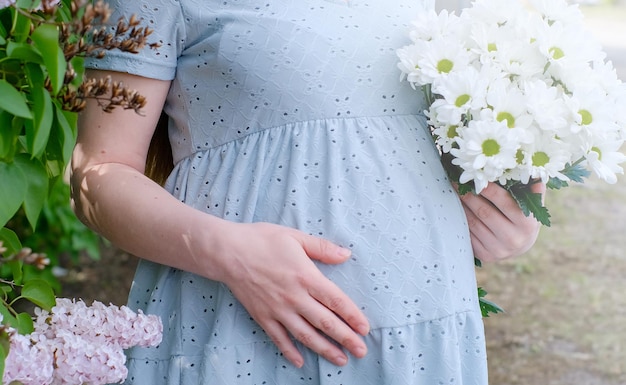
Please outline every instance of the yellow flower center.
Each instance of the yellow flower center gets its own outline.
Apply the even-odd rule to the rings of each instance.
[[[564,51],[561,48],[557,47],[553,47],[549,49],[549,51],[552,55],[553,59],[557,60],[563,58],[565,55]]]
[[[456,138],[458,135],[458,134],[457,130],[458,126],[452,126],[448,127],[447,133],[447,137],[450,139]]]
[[[457,98],[455,102],[455,106],[459,108],[466,104],[466,103],[470,101],[471,97],[467,94],[463,94],[458,97]]]
[[[441,59],[437,64],[437,69],[439,73],[447,73],[451,72],[454,66],[454,64],[451,60],[445,59]]]
[[[515,118],[511,113],[507,112],[501,112],[497,114],[496,120],[499,122],[506,121],[508,126],[506,127],[511,128],[515,127]]]
[[[544,152],[538,151],[540,152],[535,152],[532,157],[532,162],[533,166],[537,167],[541,167],[546,165],[550,161],[550,157]]]
[[[587,110],[586,110],[583,109],[578,112],[582,118],[582,124],[584,125],[588,125],[592,123],[593,121],[593,115]]]
[[[498,142],[494,139],[486,139],[482,144],[482,151],[484,155],[488,156],[492,156],[497,155],[500,151],[500,146]]]
[[[591,151],[593,151],[597,153],[598,155],[598,160],[602,161],[602,152],[599,148],[594,146],[594,147],[591,148]]]

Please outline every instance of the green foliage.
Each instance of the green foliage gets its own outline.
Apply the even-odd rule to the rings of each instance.
[[[68,54],[64,50],[74,37],[68,37],[66,25],[69,21],[78,19],[78,12],[84,12],[89,3],[76,3],[72,0],[64,0],[58,6],[49,0],[18,0],[14,5],[0,9],[0,120],[0,218],[0,313],[3,317],[3,323],[14,327],[21,333],[28,333],[32,328],[31,316],[14,308],[17,303],[25,301],[49,310],[55,303],[54,289],[60,290],[58,281],[52,273],[52,267],[59,264],[58,255],[67,254],[75,258],[85,249],[94,259],[99,257],[99,238],[78,221],[70,207],[69,188],[62,179],[76,139],[77,112],[67,106],[81,81],[84,70],[77,51]],[[8,353],[7,349],[0,349],[0,359]]]
[[[55,291],[60,289],[58,281],[52,273],[52,267],[57,266],[61,255],[68,255],[75,260],[82,251],[95,258],[99,258],[100,238],[78,221],[70,207],[69,186],[62,180],[77,137],[77,114],[85,105],[85,98],[97,98],[103,110],[108,112],[119,106],[139,112],[145,103],[145,98],[109,80],[85,79],[83,61],[86,56],[101,57],[106,50],[118,49],[129,52],[137,52],[145,46],[150,29],[138,27],[139,22],[119,20],[112,31],[102,24],[110,15],[109,9],[102,1],[62,0],[17,0],[14,4],[0,9],[0,310],[2,323],[10,325],[22,333],[29,333],[33,328],[31,314],[15,310],[17,302],[26,302],[50,311],[55,302]],[[0,327],[0,378],[8,349],[6,329]]]
[[[504,313],[504,311],[501,307],[494,303],[486,299],[487,291],[480,287],[478,289],[478,294],[480,303],[480,307],[481,311],[483,317],[488,317],[492,314]]]
[[[543,204],[542,194],[538,193],[533,193],[530,189],[530,185],[518,183],[513,183],[515,184],[505,186],[515,200],[522,211],[526,216],[533,215],[537,221],[548,227],[550,226],[550,215],[547,208]]]
[[[28,313],[16,311],[14,305],[19,301],[28,301],[49,310],[54,304],[55,298],[51,283],[43,277],[27,273],[31,268],[24,258],[36,257],[32,260],[41,262],[45,260],[44,256],[25,251],[21,236],[28,230],[34,234],[51,192],[55,191],[51,182],[60,178],[72,152],[68,151],[76,140],[76,130],[66,122],[77,119],[63,110],[59,92],[67,65],[59,43],[59,24],[54,16],[29,10],[31,6],[38,6],[39,2],[18,1],[17,6],[0,9],[0,110],[0,245],[3,249],[1,264],[2,279],[0,283],[1,297],[0,313],[3,317],[3,323],[13,326],[21,333],[28,333],[32,328],[32,319]],[[20,226],[9,227],[11,222]]]
[[[23,266],[23,275],[28,279],[41,279],[46,281],[51,285],[55,292],[60,292],[61,285],[54,273],[55,267],[62,265],[64,257],[74,262],[78,262],[80,256],[84,254],[95,260],[100,259],[100,247],[103,241],[100,236],[93,232],[77,219],[71,208],[69,187],[62,179],[58,178],[51,183],[50,190],[40,212],[35,229],[30,225],[31,221],[28,217],[28,211],[23,207],[14,215],[7,225],[13,230],[23,246],[44,254],[48,257],[49,263],[44,269],[29,265]],[[0,278],[10,280],[14,273],[8,266],[0,266]]]

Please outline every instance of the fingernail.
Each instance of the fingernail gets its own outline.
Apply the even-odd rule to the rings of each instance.
[[[337,356],[334,361],[335,361],[335,364],[339,366],[343,366],[346,365],[348,360],[347,357],[343,356]]]
[[[364,336],[368,334],[369,332],[369,326],[366,324],[359,324],[357,328],[358,333]]]
[[[360,358],[364,357],[367,353],[367,348],[363,347],[357,347],[356,349],[355,347],[354,355],[359,358]]]
[[[339,246],[338,251],[339,256],[344,257],[349,257],[351,254],[352,253],[350,249],[344,248]]]

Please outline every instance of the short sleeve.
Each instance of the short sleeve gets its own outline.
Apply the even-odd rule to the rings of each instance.
[[[134,15],[140,20],[141,26],[150,28],[154,31],[148,38],[147,44],[156,43],[160,44],[159,48],[153,49],[147,45],[137,54],[122,52],[118,50],[107,51],[103,59],[89,58],[85,62],[87,68],[117,71],[162,80],[172,80],[175,76],[178,58],[183,49],[185,40],[184,19],[182,15],[181,6],[178,0],[106,0],[112,12],[110,23],[115,25],[120,17],[127,19]]]

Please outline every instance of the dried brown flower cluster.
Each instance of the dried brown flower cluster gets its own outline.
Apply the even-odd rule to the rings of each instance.
[[[79,87],[77,93],[96,100],[101,108],[106,112],[110,112],[117,107],[125,109],[131,109],[140,114],[142,109],[146,103],[146,98],[138,93],[137,91],[126,88],[121,82],[113,82],[110,77],[98,79],[86,79]],[[85,100],[82,100],[82,105],[76,106],[80,109],[84,108]]]
[[[134,110],[138,113],[145,105],[146,99],[133,90],[126,89],[122,84],[113,82],[109,79],[102,80],[92,79],[86,79],[77,87],[73,85],[77,75],[71,64],[71,59],[77,56],[102,58],[108,51],[117,49],[126,52],[137,53],[148,45],[152,50],[159,47],[159,43],[148,43],[148,38],[152,32],[150,28],[142,27],[140,21],[134,15],[128,20],[120,18],[115,25],[108,25],[111,12],[107,4],[100,0],[93,3],[87,0],[72,0],[71,5],[71,22],[61,24],[60,41],[68,67],[60,96],[63,103],[63,108],[69,111],[78,112],[85,108],[87,99],[97,99],[100,106],[108,113],[116,107]],[[54,0],[42,1],[42,8],[52,10]]]
[[[34,266],[41,270],[50,264],[50,261],[46,254],[42,253],[33,253],[32,249],[28,248],[23,248],[17,253],[7,257],[4,257],[2,254],[8,250],[3,246],[3,241],[0,241],[0,256],[2,258],[0,263],[4,263],[14,261],[20,261],[25,264]]]

